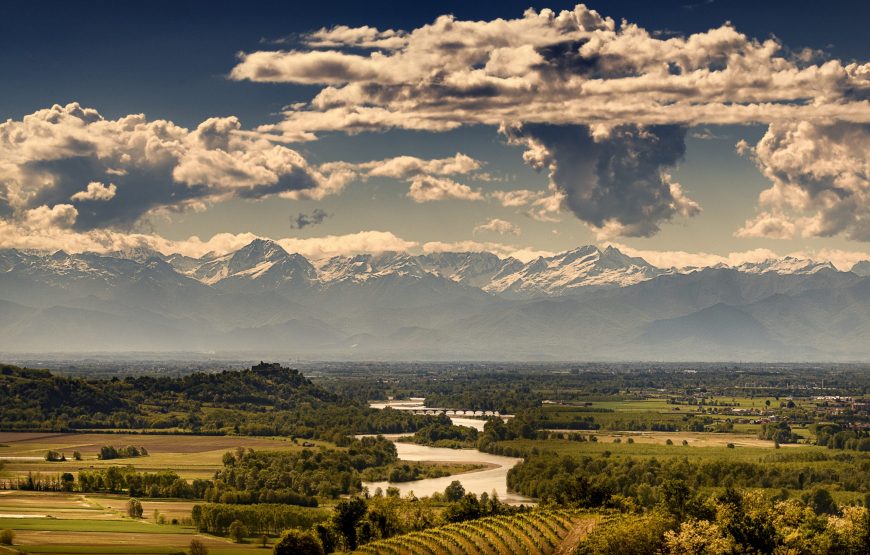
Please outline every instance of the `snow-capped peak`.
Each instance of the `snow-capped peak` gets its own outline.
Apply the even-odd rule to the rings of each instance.
[[[497,276],[485,289],[491,292],[525,296],[566,294],[583,287],[602,287],[625,286],[649,279],[667,272],[651,265],[641,258],[629,257],[611,245],[603,251],[592,245],[587,245],[549,257],[541,257],[526,264],[514,272]]]
[[[783,258],[772,258],[759,262],[747,262],[734,267],[739,271],[746,273],[762,274],[771,272],[782,275],[787,274],[807,275],[816,273],[822,271],[830,270],[837,271],[831,262],[822,262],[806,259],[801,259],[788,256]]]

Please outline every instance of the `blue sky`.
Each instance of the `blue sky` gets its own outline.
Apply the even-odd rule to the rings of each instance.
[[[519,26],[528,2],[456,3],[323,2],[312,4],[281,2],[150,2],[18,3],[0,8],[0,63],[7,85],[0,94],[0,119],[7,120],[7,135],[34,133],[3,154],[8,163],[0,168],[0,219],[8,246],[104,250],[136,241],[191,253],[233,248],[252,235],[272,237],[311,256],[395,247],[412,249],[481,248],[527,257],[590,243],[615,243],[661,264],[700,263],[790,253],[829,258],[842,266],[867,256],[870,233],[866,155],[868,82],[866,25],[870,7],[856,2],[683,2],[587,2],[602,20],[611,17],[616,54],[584,54],[584,69],[562,65],[546,76],[537,68],[495,70],[500,83],[476,100],[478,107],[440,129],[450,110],[467,111],[471,88],[448,102],[438,97],[399,104],[380,93],[342,97],[342,108],[375,107],[398,118],[362,130],[342,127],[309,103],[326,89],[348,90],[389,82],[392,91],[413,90],[423,98],[432,93],[432,75],[371,64],[363,76],[356,70],[379,48],[337,41],[314,45],[310,33],[339,26],[413,32],[450,13],[456,22],[491,22],[499,17],[518,22],[501,61],[515,62],[530,51],[549,53],[550,46]],[[582,102],[586,78],[607,86],[627,77],[650,77],[655,60],[633,61],[632,48],[661,48],[668,39],[687,40],[667,63],[681,76],[731,71],[738,78],[759,68],[777,79],[752,90],[702,89],[674,103],[665,75],[634,118],[613,108],[636,97],[606,91],[610,102],[601,112]],[[164,143],[166,160],[138,163],[130,143],[107,145],[120,131],[65,126],[76,115],[42,116],[57,141],[47,155],[43,133],[25,125],[25,116],[72,103],[96,111],[105,122],[143,113],[148,122],[164,120],[187,132],[172,132],[172,141],[197,142],[196,128],[211,118],[237,118],[212,135],[239,137],[235,146],[186,147],[183,155]],[[406,156],[425,161],[450,159],[459,153],[475,163],[459,171],[433,170],[431,166],[380,175],[364,164]],[[561,78],[567,84],[526,98],[529,114],[495,104],[513,78],[546,88]],[[546,60],[550,66],[577,61],[576,52],[590,39],[560,29],[553,40],[567,51]],[[445,41],[438,52],[458,80],[467,79],[486,59],[464,67]],[[699,47],[688,38],[696,32],[712,38],[728,22],[747,42],[723,38],[713,47]],[[505,203],[498,194],[524,190],[537,196],[523,204]],[[386,55],[420,56],[428,43],[411,41],[410,52],[386,46]],[[292,221],[319,209],[327,214],[321,222],[298,228]],[[572,1],[531,5],[537,10],[575,10]],[[717,110],[717,106],[759,106],[757,115]],[[343,73],[335,77],[322,52],[335,52]],[[827,81],[821,68],[834,61],[843,76]],[[635,45],[624,34],[630,24],[646,31]],[[543,145],[545,153],[537,165],[523,156]],[[839,163],[817,168],[807,152]],[[689,116],[680,115],[680,101],[698,109]],[[729,67],[728,55],[739,56],[744,69]],[[778,45],[774,55],[759,46],[770,39]],[[559,102],[579,102],[560,115]],[[313,137],[299,138],[314,121]],[[646,163],[626,165],[640,153]],[[57,148],[75,138],[76,149]],[[781,114],[769,106],[796,107]],[[290,50],[300,56],[278,60]],[[218,160],[217,147],[229,153]]]

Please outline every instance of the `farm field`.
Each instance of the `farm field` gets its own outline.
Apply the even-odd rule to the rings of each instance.
[[[682,445],[683,440],[687,442],[690,447],[727,447],[728,444],[732,444],[736,447],[747,447],[763,449],[774,449],[774,441],[758,439],[756,434],[736,433],[677,432],[630,432],[594,432],[599,444],[612,444],[617,440],[621,442],[627,442],[629,438],[636,444],[666,445],[669,439],[676,445]],[[808,447],[802,444],[782,444],[781,447],[791,449]],[[550,430],[555,431],[572,432],[572,430]]]
[[[189,517],[193,502],[164,500],[143,502],[145,519],[137,520],[127,518],[124,513],[127,497],[120,496],[10,491],[0,492],[0,529],[13,530],[15,534],[15,550],[28,553],[64,554],[105,553],[154,554],[175,553],[186,550],[194,536],[204,543],[210,552],[228,555],[254,552],[258,548],[252,544],[234,544],[226,539],[196,533],[192,527],[167,524],[157,524],[153,517],[155,509],[168,520]]]
[[[594,434],[599,441],[573,441],[561,439],[538,440],[534,439],[521,439],[509,440],[499,443],[502,447],[515,449],[522,452],[529,452],[533,450],[554,452],[560,455],[587,456],[600,456],[606,452],[610,456],[627,456],[639,458],[665,458],[676,457],[693,459],[744,460],[753,461],[778,452],[771,441],[759,440],[754,436],[739,434],[693,433],[687,432],[653,432],[643,433],[626,432]],[[828,449],[806,445],[792,445],[787,449],[830,454]],[[733,443],[736,447],[728,448],[727,443]],[[635,443],[627,443],[628,438],[632,438]],[[669,438],[674,445],[666,445]],[[681,445],[684,438],[689,445]],[[612,442],[618,438],[620,443]]]
[[[268,438],[237,436],[207,436],[159,434],[38,433],[0,432],[0,460],[6,460],[6,466],[0,474],[1,478],[12,478],[25,475],[29,472],[56,473],[69,472],[75,474],[78,470],[131,464],[137,471],[148,472],[171,469],[185,479],[210,478],[221,466],[221,458],[225,452],[241,447],[245,448],[292,451],[303,449],[301,443],[294,443],[288,438]],[[104,445],[145,447],[149,451],[149,456],[100,460],[96,456]],[[66,455],[66,462],[45,462],[44,457],[49,450],[57,451]],[[73,460],[73,451],[81,452],[82,461]],[[310,443],[327,446],[332,444],[314,441]]]
[[[599,516],[562,510],[558,511],[538,511],[516,515],[484,518],[465,523],[457,523],[399,536],[365,545],[354,553],[373,555],[384,553],[396,555],[451,555],[455,554],[476,555],[508,553],[525,553],[533,555],[567,554],[572,552],[579,542],[597,523]]]

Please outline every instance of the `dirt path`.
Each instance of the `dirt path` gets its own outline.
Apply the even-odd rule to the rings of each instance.
[[[553,555],[568,555],[572,554],[581,541],[597,524],[597,520],[592,518],[586,518],[578,521],[553,553]]]

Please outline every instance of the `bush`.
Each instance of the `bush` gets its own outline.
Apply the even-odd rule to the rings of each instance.
[[[285,532],[275,546],[273,552],[276,555],[324,555],[323,546],[319,538],[314,534],[309,531],[292,529]]]
[[[575,553],[579,555],[617,555],[621,554],[644,555],[653,555],[660,552],[664,544],[664,534],[675,527],[676,523],[670,515],[654,512],[643,515],[628,515],[617,518],[604,525],[596,527],[578,547]]]
[[[228,534],[231,539],[236,543],[242,543],[249,534],[248,528],[239,520],[234,520],[230,525],[228,529]]]
[[[202,541],[195,538],[190,541],[189,547],[189,555],[208,555],[208,550]]]
[[[13,545],[14,539],[14,532],[11,530],[5,529],[0,532],[0,545]]]

